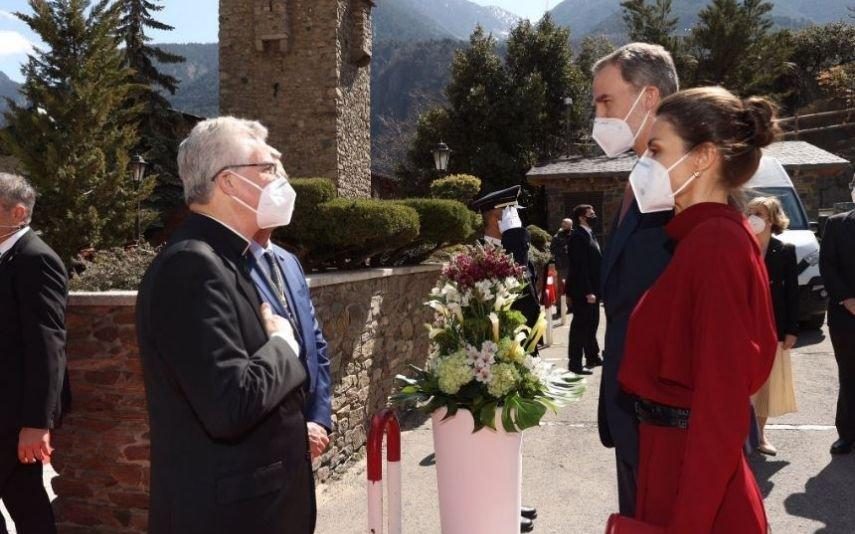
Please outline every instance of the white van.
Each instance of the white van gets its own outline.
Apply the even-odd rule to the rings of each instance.
[[[819,266],[819,243],[807,216],[803,205],[788,174],[780,162],[772,156],[763,155],[758,170],[746,185],[746,192],[749,199],[758,196],[774,196],[780,201],[790,222],[789,228],[777,237],[780,241],[795,245],[798,264],[800,303],[800,320],[807,329],[817,329],[822,327],[827,307],[828,295],[820,275]]]

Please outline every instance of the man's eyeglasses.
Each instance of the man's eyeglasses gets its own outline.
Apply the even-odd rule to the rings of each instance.
[[[274,162],[265,162],[263,163],[254,163],[246,164],[228,165],[221,168],[212,176],[211,181],[213,181],[225,170],[249,167],[255,167],[260,168],[260,173],[265,174],[276,174],[277,170],[279,164]]]

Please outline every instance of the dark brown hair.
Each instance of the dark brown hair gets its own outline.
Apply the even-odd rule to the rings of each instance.
[[[747,182],[757,170],[762,154],[761,149],[774,141],[779,131],[776,118],[776,106],[766,98],[756,97],[741,99],[722,87],[699,87],[680,92],[663,99],[657,111],[657,116],[669,122],[684,141],[687,150],[709,143],[713,144],[723,156],[722,170],[724,179],[728,186],[735,189]]]
[[[574,224],[580,224],[580,219],[586,214],[589,209],[593,209],[593,206],[588,204],[582,204],[574,207],[572,211]]]

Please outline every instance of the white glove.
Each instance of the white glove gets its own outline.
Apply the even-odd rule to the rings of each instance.
[[[519,216],[517,208],[513,206],[509,206],[503,209],[501,217],[499,221],[499,226],[500,232],[504,233],[507,230],[514,228],[518,228],[522,227],[522,222]]]

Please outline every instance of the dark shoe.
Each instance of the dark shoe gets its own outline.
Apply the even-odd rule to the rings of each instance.
[[[577,375],[591,375],[594,374],[590,371],[580,367],[579,368],[573,367],[569,367],[569,371]]]
[[[836,455],[848,454],[852,451],[855,446],[855,442],[847,441],[842,439],[838,439],[831,447],[830,452],[831,454]]]
[[[533,520],[537,518],[537,512],[536,508],[523,505],[521,508],[521,516],[528,519]]]
[[[520,525],[520,532],[525,533],[530,532],[534,530],[534,526],[533,521],[529,519],[521,516]]]
[[[586,367],[590,369],[595,367],[602,366],[603,362],[603,360],[599,357],[595,357],[593,358],[588,358]]]

